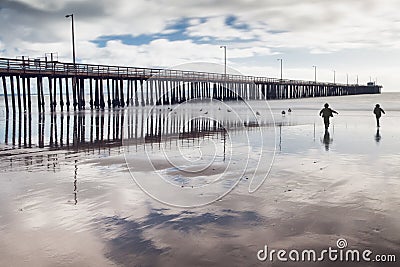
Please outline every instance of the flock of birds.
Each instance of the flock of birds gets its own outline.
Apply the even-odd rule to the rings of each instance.
[[[281,113],[283,117],[286,113],[286,112],[284,109]],[[291,108],[289,108],[288,111],[289,115],[292,111]]]
[[[284,110],[281,111],[282,116],[285,116],[286,115],[286,111]],[[287,111],[289,115],[292,111],[292,110],[290,107]],[[261,114],[257,111],[256,110],[256,115],[260,116]],[[168,107],[168,111],[172,111],[172,108]],[[233,110],[227,109],[228,114],[229,112],[233,112],[231,111]],[[204,112],[203,114],[207,115],[208,113],[208,111]],[[202,108],[198,111],[202,112],[203,110]],[[221,110],[221,108],[218,108],[218,110]],[[161,109],[160,110],[161,112]]]

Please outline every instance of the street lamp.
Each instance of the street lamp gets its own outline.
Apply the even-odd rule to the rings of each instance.
[[[72,23],[72,40],[73,56],[73,61],[74,67],[76,62],[75,59],[75,44],[74,29],[74,18],[73,14],[68,14],[64,17],[68,18],[71,17]]]
[[[333,80],[334,85],[336,83],[335,80],[336,76],[336,72],[337,71],[333,70],[333,75],[334,73]]]
[[[317,82],[317,66],[312,66],[314,69],[315,83]]]
[[[283,59],[278,59],[276,60],[280,61],[280,78],[282,82],[283,76],[282,66],[283,64]]]
[[[349,85],[348,78],[348,74],[346,74],[347,79],[346,77],[347,81],[347,85]]]
[[[64,17],[69,18],[71,17],[72,23],[72,39],[73,57],[73,66],[75,75],[72,80],[72,87],[73,92],[76,92],[77,92],[78,98],[78,100],[77,102],[74,98],[73,106],[75,111],[78,104],[78,108],[80,111],[82,107],[81,106],[82,104],[80,98],[80,92],[78,92],[77,91],[76,72],[75,46],[74,27],[74,19],[73,14],[68,14]]]
[[[227,71],[227,61],[226,52],[227,46],[225,45],[221,45],[220,48],[224,48],[224,73],[226,77]]]

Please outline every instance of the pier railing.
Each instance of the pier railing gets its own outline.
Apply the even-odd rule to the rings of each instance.
[[[147,80],[153,77],[157,79],[173,79],[189,81],[209,81],[224,82],[255,83],[259,84],[266,83],[293,84],[303,85],[308,84],[329,85],[357,86],[357,84],[344,84],[324,82],[318,82],[302,80],[281,79],[275,78],[242,75],[228,74],[224,74],[209,72],[192,71],[168,69],[116,66],[106,65],[84,64],[81,63],[77,64],[54,61],[48,61],[33,59],[20,59],[0,58],[0,74],[33,75],[51,75],[57,77],[73,77],[71,76],[93,78],[97,77],[112,78],[139,79]]]

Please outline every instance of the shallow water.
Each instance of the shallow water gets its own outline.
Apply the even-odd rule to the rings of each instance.
[[[276,249],[317,249],[335,247],[337,238],[346,238],[349,248],[370,249],[376,254],[396,254],[399,261],[400,235],[399,190],[400,137],[398,123],[400,119],[400,94],[387,93],[380,95],[355,96],[274,101],[264,102],[191,103],[172,108],[134,108],[116,111],[47,114],[41,117],[33,113],[31,119],[17,116],[6,119],[4,113],[0,113],[0,153],[2,174],[0,180],[0,230],[2,237],[0,244],[0,266],[198,266],[208,265],[225,266],[299,266],[293,262],[259,262],[257,252],[265,246]],[[332,119],[329,135],[325,134],[318,112],[326,101],[340,113]],[[387,114],[381,120],[379,133],[371,109],[379,102]],[[359,262],[348,266],[392,266],[388,263]],[[306,266],[336,265],[330,261],[310,263]],[[294,112],[280,115],[290,107]]]

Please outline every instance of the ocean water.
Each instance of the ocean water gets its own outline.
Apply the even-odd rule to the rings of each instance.
[[[342,237],[351,249],[370,249],[374,254],[394,254],[400,261],[400,216],[397,210],[400,204],[400,179],[398,167],[400,163],[400,93],[385,93],[381,95],[352,96],[289,100],[237,102],[199,102],[169,107],[128,108],[123,110],[68,112],[5,116],[4,100],[0,97],[0,202],[0,256],[1,266],[258,266],[298,266],[298,262],[260,261],[256,253],[266,245],[272,249],[323,249],[337,246],[336,241]],[[327,101],[339,114],[332,117],[329,131],[325,132],[318,112]],[[381,127],[377,129],[372,111],[377,102],[387,112],[381,119]],[[334,266],[334,262],[326,260],[322,262],[311,262],[307,266]],[[340,266],[366,266],[365,262],[342,262]],[[369,262],[368,266],[381,266],[383,263]]]

